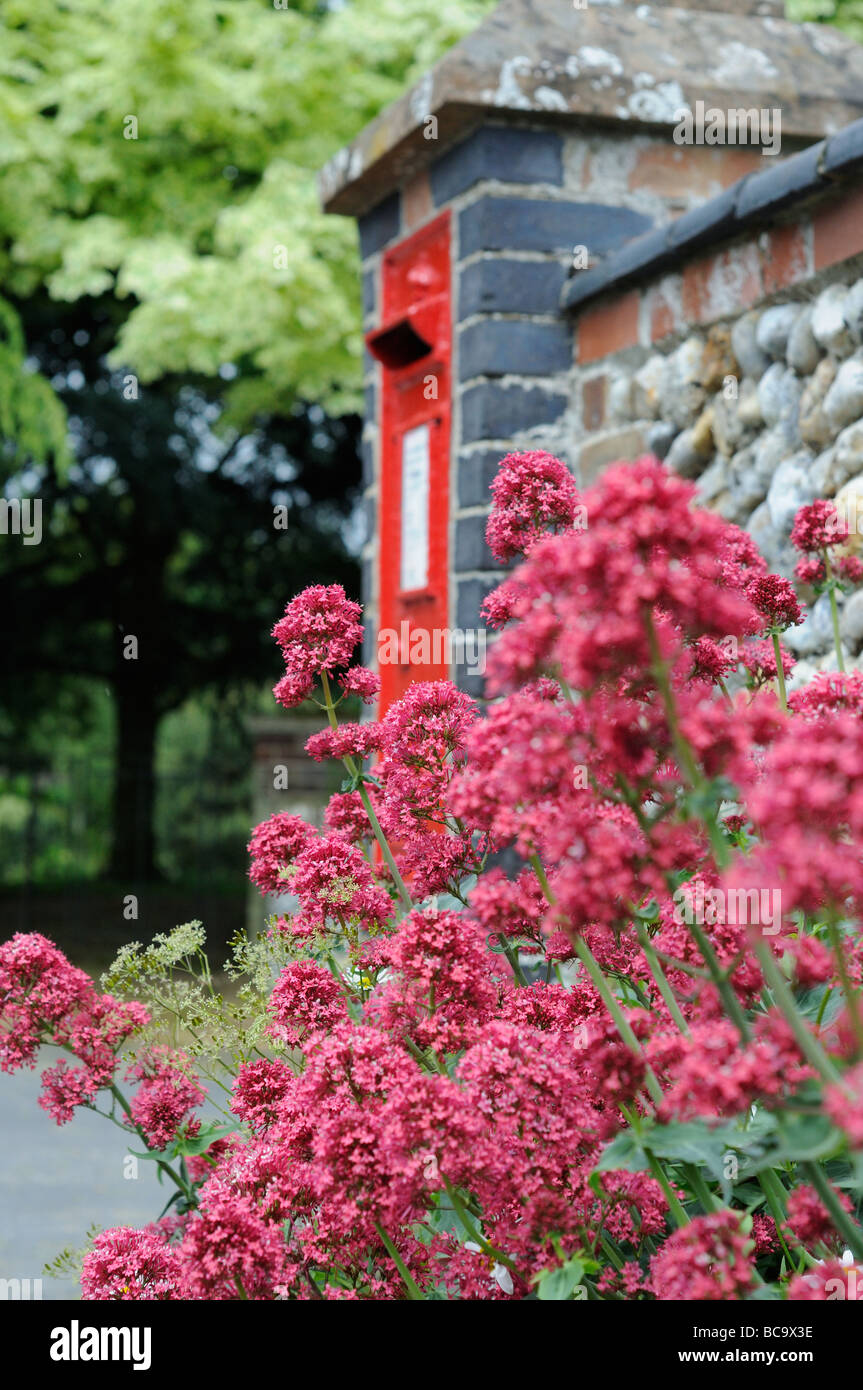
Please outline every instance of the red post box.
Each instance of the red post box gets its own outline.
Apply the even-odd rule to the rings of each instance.
[[[415,680],[445,679],[450,675],[448,557],[452,324],[450,280],[450,216],[447,212],[383,254],[381,290],[382,326],[366,336],[368,349],[382,364],[380,471],[378,511],[379,621],[378,663],[381,682],[380,707],[381,714]]]

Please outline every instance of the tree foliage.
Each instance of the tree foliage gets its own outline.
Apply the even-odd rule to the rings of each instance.
[[[102,0],[6,0],[0,72],[0,282],[18,300],[43,287],[58,302],[112,295],[128,306],[111,362],[129,365],[145,383],[169,373],[191,372],[215,378],[225,361],[240,369],[226,393],[225,425],[284,410],[296,399],[318,400],[331,414],[357,408],[360,354],[355,231],[352,220],[321,215],[314,180],[319,166],[489,9],[491,0],[354,0],[340,7],[291,0],[288,9],[258,0]]]

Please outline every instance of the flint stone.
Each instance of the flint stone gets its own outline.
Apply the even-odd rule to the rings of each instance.
[[[821,350],[812,330],[813,307],[807,304],[802,310],[796,320],[788,337],[787,348],[787,362],[800,376],[808,376],[815,371],[821,356]]]
[[[796,514],[800,507],[814,501],[817,495],[812,480],[812,453],[807,449],[803,449],[784,459],[775,470],[767,495],[767,502],[773,525],[780,533],[789,534]]]
[[[834,428],[838,429],[863,416],[863,351],[859,351],[852,357],[842,363],[833,382],[824,399],[824,412]]]
[[[646,361],[633,378],[633,408],[636,419],[657,418],[659,414],[659,388],[666,365],[666,359],[656,353]]]
[[[760,315],[755,311],[750,311],[738,318],[732,329],[731,343],[734,354],[744,375],[759,378],[771,363],[769,357],[759,346],[757,340],[757,331]]]
[[[681,430],[690,424],[703,406],[705,394],[701,381],[704,344],[699,337],[691,337],[685,341],[666,359],[659,385],[659,412],[663,418],[671,419]]]
[[[858,589],[848,597],[843,611],[840,617],[840,633],[843,643],[847,643],[857,653],[863,645],[863,590]]]
[[[856,282],[848,292],[844,302],[843,313],[846,326],[855,344],[859,345],[863,344],[863,279]]]
[[[847,293],[846,287],[841,285],[831,285],[824,290],[815,301],[811,326],[814,337],[822,347],[838,356],[845,356],[853,348],[853,340],[844,319],[844,310]]]
[[[834,359],[827,357],[820,362],[805,388],[801,397],[798,419],[800,434],[804,442],[811,445],[824,445],[834,437],[835,432],[823,408],[824,399],[836,376],[837,366]]]
[[[801,313],[800,305],[795,304],[784,304],[768,308],[760,316],[756,331],[756,342],[758,347],[773,360],[785,359],[791,333]]]

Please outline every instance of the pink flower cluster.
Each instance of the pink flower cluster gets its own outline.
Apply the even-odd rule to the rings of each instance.
[[[650,457],[612,467],[581,499],[564,465],[543,452],[507,456],[496,484],[488,538],[500,563],[526,556],[486,606],[501,634],[492,653],[491,701],[484,709],[448,681],[415,684],[375,722],[332,726],[308,740],[312,757],[343,759],[349,780],[329,804],[323,830],[281,811],[253,831],[250,876],[263,893],[290,892],[298,906],[277,923],[293,958],[274,982],[265,1018],[235,1078],[230,1105],[243,1128],[190,1161],[194,1190],[176,1215],[140,1232],[104,1232],[85,1261],[83,1288],[88,1298],[297,1299],[523,1299],[575,1267],[590,1299],[719,1300],[825,1298],[863,1248],[854,1183],[863,1136],[863,955],[858,924],[863,908],[863,677],[821,675],[784,705],[772,687],[793,665],[777,636],[803,617],[793,585],[769,571],[748,535],[695,504],[694,488]],[[86,1053],[88,1028],[113,1041],[130,1021],[41,939],[0,949],[4,1066],[30,1062],[44,1037],[66,1037]],[[304,698],[318,676],[344,672],[360,633],[359,612],[337,587],[306,590],[275,629],[288,666],[278,699]],[[181,1056],[150,1054],[139,1060],[131,1118],[155,1147],[195,1130],[200,1090]],[[816,552],[829,546],[830,506],[816,503],[797,519],[794,543]],[[357,666],[341,678],[343,691],[373,699],[374,679]]]

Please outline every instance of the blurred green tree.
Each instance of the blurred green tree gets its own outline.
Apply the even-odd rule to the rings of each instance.
[[[20,301],[43,286],[56,302],[111,294],[127,307],[110,355],[114,366],[128,365],[146,384],[168,373],[192,372],[216,380],[225,361],[239,368],[233,382],[221,385],[224,428],[288,409],[295,399],[319,401],[331,415],[358,408],[360,342],[354,223],[321,215],[317,205],[315,173],[331,155],[492,6],[492,0],[355,0],[342,4],[292,0],[85,0],[3,0],[0,51],[0,288]]]

